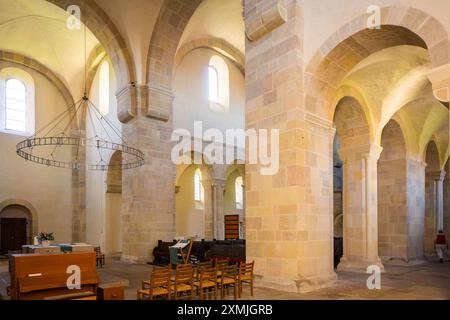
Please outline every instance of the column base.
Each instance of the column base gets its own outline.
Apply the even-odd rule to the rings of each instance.
[[[300,280],[281,279],[263,276],[255,276],[255,287],[259,287],[277,290],[287,292],[300,293],[304,293],[309,292],[332,285],[337,278],[337,275],[334,271],[327,275],[311,277]]]
[[[373,261],[357,260],[350,260],[344,257],[342,257],[340,262],[337,268],[338,271],[344,271],[353,272],[366,273],[369,266],[375,265],[379,267],[382,272],[384,271],[384,267],[380,259],[378,257],[377,259]]]

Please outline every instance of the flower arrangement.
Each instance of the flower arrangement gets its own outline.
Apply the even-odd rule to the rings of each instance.
[[[37,236],[39,242],[49,241],[53,241],[54,239],[54,235],[53,231],[52,233],[41,232],[40,234],[39,232],[38,238]]]

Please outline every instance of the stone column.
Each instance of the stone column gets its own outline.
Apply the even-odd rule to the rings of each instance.
[[[376,265],[384,269],[378,254],[377,187],[377,162],[382,150],[381,146],[373,145],[341,150],[338,152],[343,162],[343,219],[344,223],[343,230],[344,251],[343,256],[338,266],[338,270],[366,272],[368,266],[372,265]]]
[[[450,238],[450,180],[448,176],[447,174],[444,180],[444,193],[443,200],[444,198],[443,209],[443,218],[444,232],[448,238],[449,236]],[[449,167],[447,166],[447,171]]]
[[[214,226],[215,222],[214,217],[214,213],[213,190],[213,184],[212,180],[208,179],[202,179],[202,185],[205,193],[204,196],[204,224],[205,228],[204,233],[204,238],[207,240],[212,240],[214,236]]]
[[[444,171],[438,171],[434,172],[426,172],[426,199],[427,203],[425,215],[424,249],[425,255],[435,255],[434,244],[435,237],[438,230],[443,228],[443,183],[446,172]]]
[[[152,260],[152,250],[157,244],[158,240],[171,241],[175,235],[175,201],[174,184],[176,173],[176,168],[170,157],[173,144],[170,140],[172,132],[172,122],[149,117],[147,110],[147,96],[150,105],[157,104],[164,107],[170,118],[172,110],[172,98],[164,93],[156,97],[148,95],[148,88],[144,86],[135,87],[131,86],[125,92],[121,91],[118,97],[118,110],[134,110],[128,105],[137,105],[133,119],[122,125],[123,134],[129,145],[138,148],[144,152],[145,158],[145,163],[142,167],[123,171],[122,206],[122,228],[123,236],[122,255],[121,259],[128,262],[145,263]]]
[[[213,186],[212,185],[213,191],[213,199],[214,221],[214,238],[218,240],[224,240],[224,197],[225,185],[226,181],[221,179],[215,179]]]
[[[303,26],[303,14],[302,1],[293,0],[283,1],[264,0],[256,1],[245,0],[245,20],[247,37],[246,50],[246,129],[279,129],[279,148],[274,150],[269,146],[269,153],[279,155],[279,165],[273,174],[265,175],[261,169],[267,167],[259,162],[255,164],[246,163],[246,204],[246,260],[255,261],[256,285],[292,292],[304,292],[324,285],[336,277],[333,266],[332,144],[332,123],[307,109],[304,95]],[[247,144],[247,160],[250,148]]]
[[[407,260],[408,264],[412,260],[423,260],[424,229],[425,211],[425,173],[426,163],[420,160],[409,158],[407,160],[407,180],[406,184],[407,192]]]

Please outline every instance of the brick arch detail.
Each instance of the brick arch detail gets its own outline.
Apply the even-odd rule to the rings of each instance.
[[[367,14],[362,14],[344,25],[332,35],[328,39],[313,56],[305,71],[306,81],[305,86],[307,111],[330,121],[333,119],[333,101],[340,82],[355,65],[371,54],[382,49],[397,45],[402,45],[406,44],[420,46],[428,49],[433,68],[443,65],[450,61],[450,43],[449,36],[445,29],[437,19],[418,9],[409,7],[386,7],[381,9],[382,24],[381,31],[388,31],[391,37],[384,37],[385,41],[376,42],[367,40],[376,37],[378,31],[366,29]]]

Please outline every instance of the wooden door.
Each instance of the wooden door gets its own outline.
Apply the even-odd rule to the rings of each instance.
[[[26,230],[27,220],[24,218],[3,218],[0,220],[1,228],[1,254],[6,254],[10,251],[19,251],[23,248],[21,247],[26,244]]]

